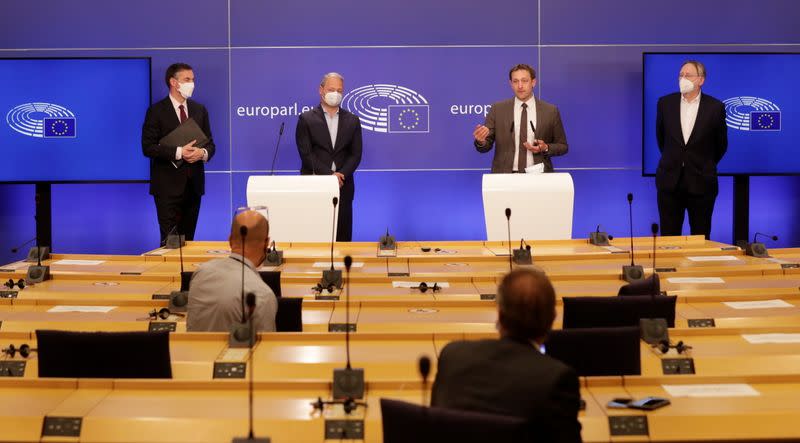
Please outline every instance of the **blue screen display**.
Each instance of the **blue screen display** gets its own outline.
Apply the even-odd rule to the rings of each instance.
[[[0,99],[0,141],[5,167],[0,168],[0,182],[38,182],[119,181],[149,180],[149,162],[141,151],[141,126],[150,101],[150,58],[39,59],[0,59],[0,85],[4,86]]]
[[[728,128],[728,150],[718,166],[719,174],[767,175],[800,173],[800,156],[793,154],[800,135],[800,90],[796,84],[796,74],[800,69],[800,54],[732,53],[644,53],[643,58],[644,93],[643,98],[643,174],[654,175],[660,158],[655,135],[657,103],[661,96],[678,91],[678,74],[683,63],[688,60],[698,60],[704,64],[707,72],[702,92],[723,101],[726,107],[726,121]]]

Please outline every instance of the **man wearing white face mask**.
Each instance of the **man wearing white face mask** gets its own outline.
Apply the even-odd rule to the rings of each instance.
[[[656,185],[662,235],[681,235],[685,215],[688,211],[691,234],[710,236],[712,214],[718,190],[717,165],[727,150],[727,132],[725,108],[722,102],[700,91],[706,79],[706,68],[700,61],[687,61],[682,65],[679,75],[679,92],[660,97],[657,106],[656,135],[661,157],[656,174]]]
[[[184,63],[177,63],[168,67],[165,74],[165,81],[170,93],[167,97],[148,108],[142,130],[142,147],[144,155],[150,158],[150,194],[154,196],[160,230],[161,245],[165,245],[167,235],[173,232],[185,235],[186,240],[193,240],[200,207],[201,197],[204,193],[204,163],[210,160],[216,151],[211,132],[208,112],[202,104],[190,99],[194,89],[194,74],[191,66]],[[202,146],[197,146],[195,140],[183,146],[170,146],[160,145],[159,141],[189,118],[192,118],[207,136],[208,142]]]
[[[352,241],[352,204],[354,197],[354,173],[359,165],[362,157],[362,134],[360,120],[357,116],[340,107],[344,90],[344,79],[340,74],[332,72],[325,75],[320,83],[319,92],[321,101],[319,106],[300,115],[296,130],[296,142],[301,160],[301,175],[336,175],[340,186],[340,195],[338,207],[337,241]]]

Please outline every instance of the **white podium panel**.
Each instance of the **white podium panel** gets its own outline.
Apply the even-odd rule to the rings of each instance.
[[[523,238],[527,240],[560,240],[572,238],[574,195],[574,186],[570,173],[540,173],[538,174],[484,174],[483,179],[483,200],[487,237],[487,241],[507,241],[508,235],[505,208],[511,208],[511,235],[512,243]]]
[[[333,223],[333,212],[332,199],[339,196],[338,179],[333,175],[298,175],[294,176],[250,176],[247,185],[247,206],[267,206],[269,214],[270,238],[277,242],[331,242],[331,227]]]

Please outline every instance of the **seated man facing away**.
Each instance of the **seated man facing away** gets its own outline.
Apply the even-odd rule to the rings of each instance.
[[[431,401],[432,406],[489,413],[526,418],[530,421],[536,441],[551,442],[581,442],[581,426],[577,418],[580,405],[579,381],[575,372],[563,363],[541,353],[540,348],[555,319],[555,292],[547,276],[539,270],[520,268],[506,275],[499,286],[497,295],[499,339],[451,342],[441,350]]]
[[[242,263],[244,263],[244,294],[252,292],[256,297],[256,305],[253,317],[253,323],[257,331],[274,332],[277,303],[275,294],[261,278],[257,270],[266,258],[266,252],[269,242],[269,224],[264,216],[254,211],[246,211],[237,215],[232,224],[229,240],[231,254],[228,258],[215,259],[200,265],[193,275],[190,286],[187,313],[187,331],[207,331],[228,332],[234,323],[242,321]],[[241,226],[248,228],[244,241],[241,234]]]

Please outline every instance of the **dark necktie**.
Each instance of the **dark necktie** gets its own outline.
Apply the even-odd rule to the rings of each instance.
[[[181,124],[185,122],[187,119],[187,114],[186,116],[184,105],[179,105],[180,117],[180,122]]]
[[[527,109],[528,104],[524,103],[520,106],[522,106],[521,118],[519,128],[518,163],[518,172],[523,173],[527,165],[527,151],[524,145],[527,141],[527,126],[528,122]]]

